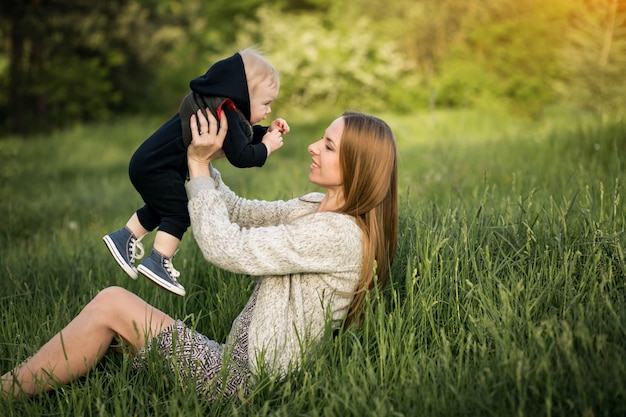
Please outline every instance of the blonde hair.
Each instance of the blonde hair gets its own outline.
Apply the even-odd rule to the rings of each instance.
[[[381,119],[360,113],[346,112],[342,115],[345,124],[340,144],[339,158],[343,180],[343,192],[346,203],[337,211],[354,216],[364,233],[363,265],[359,282],[345,322],[346,326],[355,321],[361,322],[363,318],[363,303],[376,282],[381,289],[385,286],[388,280],[397,242],[398,224],[397,181],[397,153],[395,139],[391,128]]]
[[[238,51],[243,61],[249,92],[251,95],[255,93],[259,84],[266,80],[269,80],[272,86],[278,90],[280,86],[280,80],[276,70],[263,56],[256,48],[251,47]]]

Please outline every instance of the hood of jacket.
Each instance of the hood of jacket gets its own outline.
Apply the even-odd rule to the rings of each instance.
[[[230,98],[247,119],[250,120],[250,99],[248,89],[248,85],[242,58],[238,52],[230,57],[216,62],[209,68],[205,74],[190,81],[190,89],[201,96],[217,96]]]

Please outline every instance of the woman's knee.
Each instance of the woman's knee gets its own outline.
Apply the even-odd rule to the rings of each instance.
[[[102,300],[106,301],[115,300],[128,294],[132,294],[131,292],[121,287],[117,286],[112,286],[105,288],[98,292],[94,299]]]
[[[118,286],[111,286],[99,291],[84,309],[97,313],[105,313],[108,315],[117,308],[124,305],[124,301],[130,293],[128,290]]]

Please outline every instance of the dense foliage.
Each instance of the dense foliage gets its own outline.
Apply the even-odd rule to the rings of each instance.
[[[63,125],[106,119],[121,113],[148,112],[172,113],[192,78],[203,73],[212,62],[252,43],[264,50],[282,75],[283,86],[277,108],[287,113],[322,108],[353,108],[371,111],[385,109],[408,112],[423,108],[502,105],[526,115],[539,115],[549,104],[565,102],[601,111],[625,107],[626,39],[626,2],[619,0],[484,0],[478,3],[459,0],[403,0],[387,2],[368,0],[283,0],[269,4],[261,1],[127,0],[98,1],[72,0],[30,0],[0,4],[0,132],[45,131]]]

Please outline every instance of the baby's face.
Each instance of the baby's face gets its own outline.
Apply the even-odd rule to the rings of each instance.
[[[276,98],[278,94],[278,89],[275,83],[271,80],[267,79],[257,85],[254,92],[250,94],[250,121],[252,124],[256,124],[266,118],[271,112],[271,104]]]

